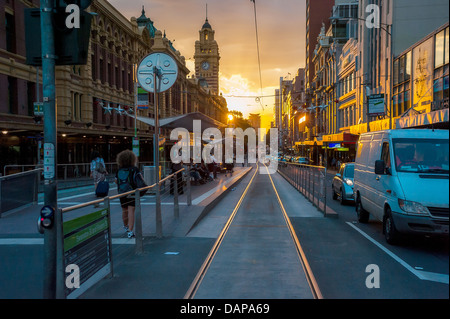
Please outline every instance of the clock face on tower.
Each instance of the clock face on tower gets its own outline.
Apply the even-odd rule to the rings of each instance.
[[[210,66],[210,64],[206,61],[202,63],[202,69],[205,70],[209,70]]]

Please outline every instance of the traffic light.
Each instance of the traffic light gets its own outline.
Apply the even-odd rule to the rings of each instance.
[[[87,63],[91,28],[92,15],[84,11],[91,4],[92,0],[55,0],[53,15],[53,21],[55,52],[56,57],[55,65],[82,65]],[[42,66],[41,34],[40,9],[25,9],[25,22],[26,44],[26,64],[36,66]],[[74,16],[79,19],[79,28],[68,27],[67,21],[73,13],[65,11],[69,4],[74,4],[78,6],[79,10],[79,15]]]
[[[38,222],[38,228],[41,233],[42,229],[50,229],[53,227],[55,214],[55,210],[53,207],[49,206],[45,206],[41,209],[40,214],[40,218]]]

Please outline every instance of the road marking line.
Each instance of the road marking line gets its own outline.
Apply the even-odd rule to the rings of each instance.
[[[43,245],[44,243],[44,239],[42,238],[2,238],[4,239],[0,239],[0,246],[3,245]]]
[[[401,265],[420,279],[423,280],[438,282],[446,284],[449,284],[449,275],[430,272],[422,271],[417,270],[408,264],[403,260],[395,254],[382,245],[367,234],[363,231],[354,225],[350,222],[345,222],[350,226],[382,250]]]

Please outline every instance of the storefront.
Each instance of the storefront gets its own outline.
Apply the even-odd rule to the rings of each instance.
[[[355,158],[356,152],[356,145],[359,138],[359,135],[350,134],[350,133],[343,132],[343,133],[328,135],[323,136],[322,140],[323,144],[322,149],[327,152],[326,157],[327,155],[328,166],[330,167],[339,161],[342,163],[345,162],[353,162]]]
[[[449,128],[448,108],[449,92],[449,26],[446,24],[401,54],[394,62],[394,116],[398,116],[395,123],[397,128],[424,128],[429,127],[445,129]]]

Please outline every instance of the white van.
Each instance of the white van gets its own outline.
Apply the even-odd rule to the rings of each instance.
[[[360,222],[368,222],[369,214],[383,222],[383,232],[388,243],[395,244],[399,238],[399,233],[411,233],[431,235],[443,235],[448,236],[449,228],[449,130],[415,129],[405,129],[403,130],[389,130],[362,134],[358,143],[354,176],[354,192],[357,216]]]

